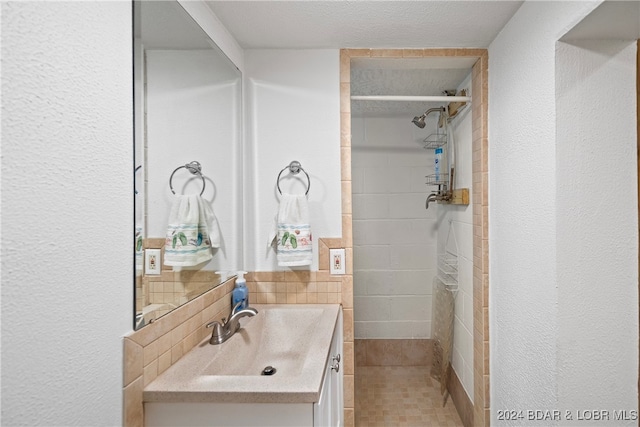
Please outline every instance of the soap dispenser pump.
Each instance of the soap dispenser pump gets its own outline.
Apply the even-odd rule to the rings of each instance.
[[[232,294],[232,306],[235,307],[239,303],[237,310],[241,310],[247,308],[249,305],[249,297],[248,290],[246,286],[246,280],[243,275],[248,272],[242,271],[238,271],[237,276]]]

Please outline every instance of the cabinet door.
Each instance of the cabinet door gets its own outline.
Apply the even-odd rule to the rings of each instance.
[[[331,378],[329,385],[330,389],[329,395],[331,400],[330,419],[330,425],[333,427],[342,427],[344,423],[343,421],[344,413],[343,386],[344,364],[342,359],[343,355],[343,330],[342,311],[340,311],[338,320],[334,334],[329,361],[329,368],[328,373]]]
[[[325,367],[325,374],[321,390],[319,401],[314,404],[314,421],[313,423],[314,427],[328,427],[332,425],[331,422],[331,382],[332,378],[330,364]]]
[[[344,423],[343,383],[343,365],[342,361],[343,337],[343,331],[342,312],[340,309],[338,320],[334,332],[328,360],[325,369],[325,375],[322,387],[319,401],[314,405],[314,427],[342,427]]]

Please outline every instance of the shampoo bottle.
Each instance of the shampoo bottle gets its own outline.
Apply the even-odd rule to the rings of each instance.
[[[442,161],[443,151],[442,147],[438,147],[435,151],[435,181],[440,181],[441,179],[441,165]]]
[[[232,294],[232,307],[235,307],[240,301],[241,303],[237,310],[241,310],[247,308],[249,305],[249,299],[248,290],[246,286],[246,280],[244,277],[245,271],[238,271],[237,276]]]

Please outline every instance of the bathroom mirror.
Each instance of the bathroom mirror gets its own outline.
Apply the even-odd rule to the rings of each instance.
[[[221,283],[241,268],[242,251],[241,88],[241,73],[236,67],[177,1],[144,1],[133,1],[134,152],[135,258],[135,310],[134,329],[138,329]],[[197,261],[188,252],[188,245],[202,244],[201,232],[193,240],[174,230],[173,237],[166,238],[169,222],[176,223],[184,218],[170,221],[172,206],[185,195],[201,194],[200,203],[211,208],[215,217],[210,232],[212,242],[219,235],[219,247],[212,250],[212,258],[198,264],[178,267],[165,265],[165,258],[180,248],[187,265]],[[193,162],[198,162],[201,169],[198,173]],[[165,241],[169,242],[169,251],[165,254]]]

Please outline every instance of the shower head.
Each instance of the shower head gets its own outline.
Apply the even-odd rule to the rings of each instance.
[[[437,111],[443,112],[445,111],[445,107],[435,107],[437,108],[432,108],[427,110],[425,113],[420,116],[416,116],[412,121],[415,125],[422,129],[426,125],[425,121],[426,117],[427,116],[431,113]]]
[[[415,125],[422,129],[423,128],[426,126],[425,121],[426,115],[422,114],[424,115],[414,117],[414,118],[412,121]]]

